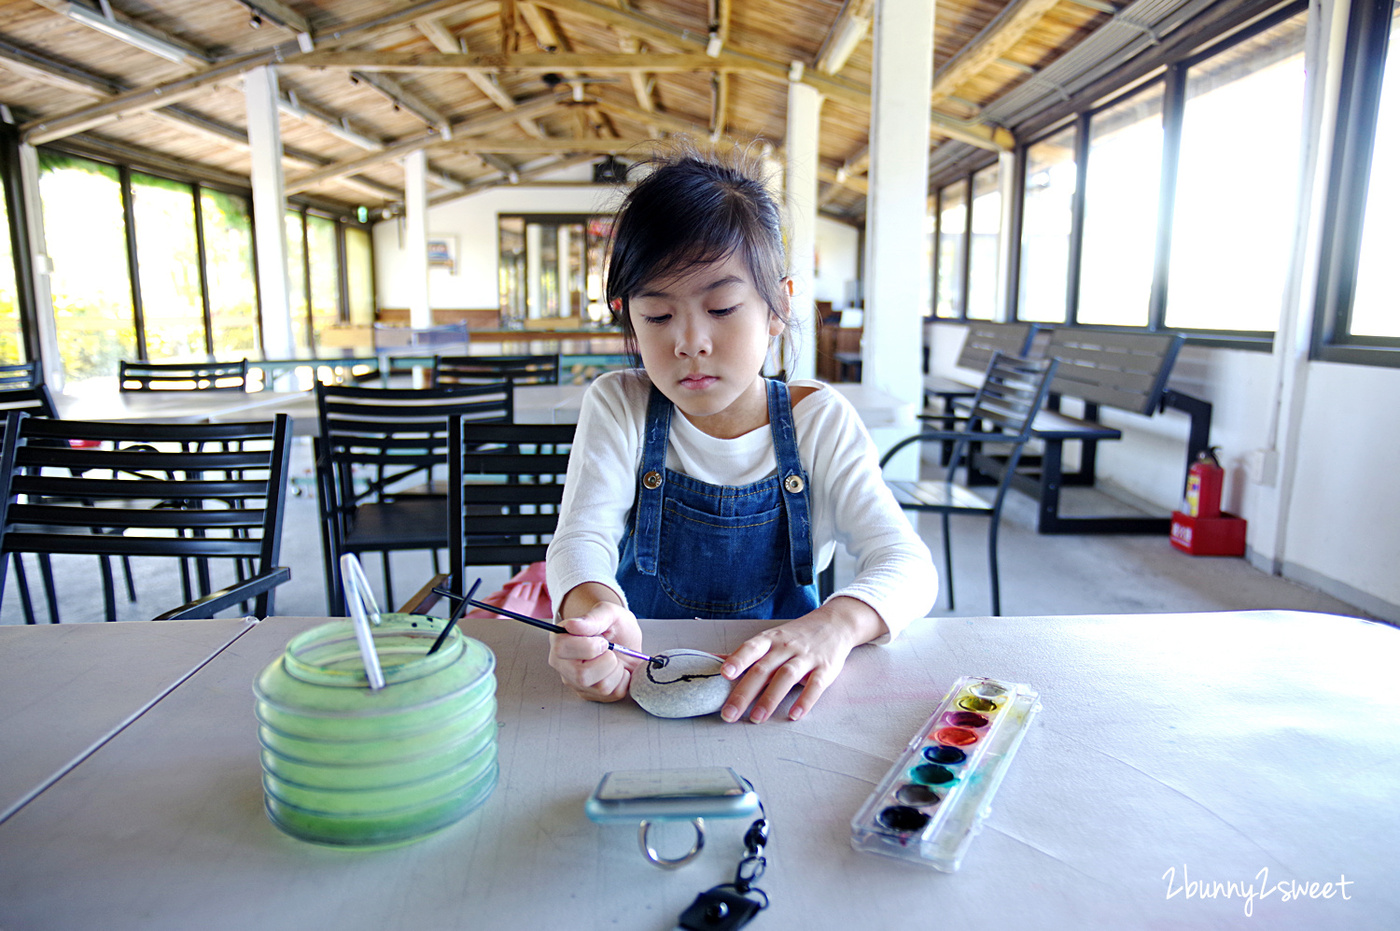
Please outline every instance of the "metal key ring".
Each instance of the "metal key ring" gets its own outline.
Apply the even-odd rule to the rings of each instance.
[[[689,852],[678,858],[666,858],[659,855],[649,842],[648,835],[652,822],[645,820],[640,822],[638,839],[641,850],[646,859],[659,868],[667,870],[674,870],[688,863],[700,854],[704,846],[704,818],[696,818],[691,821],[696,833],[696,839]]]

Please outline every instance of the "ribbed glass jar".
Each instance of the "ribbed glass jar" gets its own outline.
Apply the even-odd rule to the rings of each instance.
[[[385,680],[384,688],[371,691],[351,621],[333,621],[297,635],[254,682],[266,808],[272,822],[288,834],[315,843],[353,847],[380,847],[409,843],[455,822],[487,800],[497,781],[494,655],[485,645],[453,630],[437,653],[427,653],[445,623],[434,618],[390,614],[371,630]]]

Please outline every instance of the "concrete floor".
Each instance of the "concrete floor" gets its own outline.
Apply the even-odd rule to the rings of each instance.
[[[1001,539],[1002,612],[1007,615],[1128,614],[1235,610],[1269,608],[1305,610],[1364,617],[1366,613],[1337,599],[1258,570],[1241,558],[1191,557],[1173,549],[1165,536],[1043,536],[1034,532],[1035,502],[1012,492],[1004,509]],[[288,616],[323,616],[326,612],[324,575],[309,442],[302,438],[294,451],[293,486],[296,492],[288,498],[282,563],[292,568],[292,580],[277,590],[275,613]],[[932,614],[943,616],[982,616],[990,613],[985,520],[958,517],[953,523],[956,610],[948,610],[945,587]],[[56,568],[64,622],[102,620],[99,575],[94,557],[66,557]],[[182,603],[177,575],[166,563],[136,566],[138,602],[129,604],[119,595],[120,619],[142,620]],[[428,553],[405,553],[394,556],[395,601],[399,603],[433,575],[432,559]],[[0,624],[23,623],[14,575],[10,572],[0,613]],[[938,562],[941,558],[938,518],[919,515],[919,529]],[[504,569],[483,572],[483,592],[497,590],[508,574]],[[837,582],[850,578],[851,562],[842,555],[837,559]],[[382,577],[377,558],[366,561],[367,574],[377,588]],[[30,569],[31,582],[37,581],[37,571]]]

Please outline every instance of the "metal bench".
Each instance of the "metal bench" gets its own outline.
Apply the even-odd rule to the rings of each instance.
[[[1211,404],[1167,387],[1167,381],[1184,338],[1181,334],[1102,331],[1075,327],[1053,329],[1044,354],[1060,361],[1048,405],[1034,420],[1033,436],[1044,445],[1040,457],[1024,456],[1012,485],[1039,500],[1039,533],[1169,533],[1170,517],[1137,515],[1075,516],[1060,514],[1061,491],[1064,486],[1092,486],[1095,482],[1096,455],[1099,442],[1120,439],[1123,431],[1098,421],[1100,409],[1106,407],[1149,416],[1172,407],[1191,416],[1185,468],[1209,445]],[[1006,465],[995,457],[980,454],[973,459],[978,475],[971,478],[974,483],[993,483]],[[1074,472],[1064,472],[1064,444],[1071,441],[1080,443],[1079,467]],[[1071,417],[1058,412],[1061,398],[1079,398],[1085,406],[1081,417]]]

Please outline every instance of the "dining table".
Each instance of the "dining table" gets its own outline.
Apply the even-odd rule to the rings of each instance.
[[[585,801],[608,771],[729,766],[757,789],[769,832],[759,886],[769,903],[747,926],[760,929],[951,928],[1393,929],[1400,925],[1395,840],[1400,834],[1400,691],[1392,686],[1400,655],[1400,630],[1379,621],[1289,610],[1258,611],[1043,617],[943,617],[917,620],[888,643],[858,646],[809,715],[789,721],[790,696],[767,723],[652,716],[631,700],[598,704],[577,697],[547,664],[547,634],[509,619],[464,618],[459,628],[494,656],[499,781],[483,804],[453,824],[416,841],[383,850],[321,846],[282,833],[266,816],[252,682],[299,635],[328,618],[126,623],[22,628],[0,632],[0,732],[8,809],[0,823],[0,929],[31,929],[672,929],[700,893],[734,880],[749,818],[707,821],[705,849],[680,869],[659,870],[639,852],[637,825],[593,822]],[[1023,687],[1038,703],[958,870],[854,849],[852,821],[961,676],[982,676]],[[642,620],[645,651],[689,648],[725,656],[769,621]],[[664,832],[657,844],[685,844]]]

